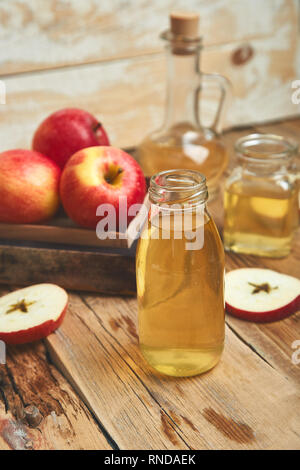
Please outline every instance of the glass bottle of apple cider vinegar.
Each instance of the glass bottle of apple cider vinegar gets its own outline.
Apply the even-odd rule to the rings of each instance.
[[[297,177],[294,167],[294,158],[297,152],[297,145],[279,136],[267,134],[252,134],[238,140],[235,147],[237,155],[240,161],[240,166],[236,167],[226,182],[224,200],[225,213],[224,228],[224,241],[225,249],[241,253],[278,258],[286,256],[290,253],[293,234],[299,223]]]
[[[201,73],[199,69],[202,41],[198,34],[198,26],[199,18],[198,14],[177,12],[170,15],[171,29],[161,34],[166,43],[166,48],[168,71],[165,119],[162,127],[145,138],[137,149],[137,158],[146,176],[151,176],[158,172],[176,168],[181,168],[197,170],[206,175],[210,199],[217,193],[219,180],[227,165],[227,154],[226,149],[220,137],[222,115],[229,82],[222,75]],[[200,116],[202,93],[204,88],[220,90],[220,100],[213,124],[209,128],[202,125]]]
[[[205,177],[195,170],[171,170],[157,174],[151,178],[149,193],[151,205],[147,223],[142,232],[138,243],[136,268],[139,316],[139,338],[142,354],[152,367],[162,373],[174,376],[190,376],[202,373],[214,367],[218,362],[222,353],[224,342],[224,303],[223,288],[224,266],[224,250],[216,227],[206,208],[206,202],[208,195]]]

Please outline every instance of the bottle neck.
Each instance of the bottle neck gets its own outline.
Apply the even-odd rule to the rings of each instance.
[[[157,205],[166,205],[178,204],[183,207],[190,207],[197,206],[200,204],[205,204],[208,197],[208,194],[205,176],[197,171],[193,170],[174,169],[161,172],[151,177],[149,192],[150,202]]]
[[[166,45],[167,63],[167,97],[164,127],[169,128],[180,123],[189,123],[196,127],[199,127],[198,116],[198,107],[199,77],[200,45],[195,47],[187,52],[174,50],[172,43]]]

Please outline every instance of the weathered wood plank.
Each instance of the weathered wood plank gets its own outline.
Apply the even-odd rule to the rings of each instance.
[[[300,341],[300,329],[299,325],[300,319],[300,311],[284,321],[262,325],[240,320],[231,316],[227,316],[227,323],[242,340],[249,344],[253,349],[271,365],[290,381],[294,381],[299,387],[300,377],[300,366],[292,361],[295,350],[292,345],[296,341]]]
[[[0,365],[0,449],[95,449],[111,449],[111,445],[107,441],[100,428],[86,407],[79,399],[65,379],[48,360],[44,344],[41,342],[30,345],[7,348],[7,365]],[[27,423],[23,423],[20,419],[22,409],[30,404],[36,406],[44,418],[37,428],[30,428]]]
[[[67,289],[82,290],[122,295],[134,294],[136,289],[135,272],[135,262],[134,253],[126,252],[114,253],[93,250],[81,249],[80,252],[73,249],[64,249],[60,247],[38,246],[24,246],[0,244],[0,280],[2,284],[14,285],[18,284],[22,286],[45,282],[55,283]]]
[[[300,123],[299,119],[291,119],[278,123],[269,124],[267,123],[262,123],[255,126],[257,132],[267,133],[271,133],[281,135],[286,138],[294,141],[300,144]],[[300,158],[298,154],[298,162]]]
[[[45,2],[38,0],[7,0],[1,2],[0,9],[1,28],[0,33],[0,73],[4,74],[16,72],[103,60],[107,60],[156,52],[162,48],[158,37],[159,33],[168,27],[168,15],[170,10],[187,8],[187,4],[179,0],[140,2],[119,0],[111,1],[78,0],[71,2],[52,0]],[[271,0],[244,0],[242,3],[238,0],[212,2],[208,0],[189,0],[188,9],[198,11],[201,16],[201,33],[204,37],[207,46],[231,43],[245,43],[255,38],[262,38],[266,48],[272,41],[272,37],[279,33],[283,42],[289,40],[289,35],[297,21],[297,0],[288,0],[284,2]]]
[[[141,357],[137,344],[136,317],[136,299],[122,299],[106,297],[72,295],[70,310],[62,327],[44,341],[52,359],[108,432],[114,445],[124,449],[135,448],[165,448],[169,449],[194,448],[265,448],[300,448],[299,437],[300,433],[299,368],[291,363],[291,341],[300,338],[299,314],[280,322],[267,325],[253,325],[227,316],[226,347],[220,365],[210,373],[195,378],[178,380],[153,374]],[[243,257],[231,254],[227,258],[227,269],[242,266],[264,266],[299,276],[299,245],[295,244],[294,255],[283,260],[269,260],[253,257]],[[11,366],[17,379],[17,385],[23,391],[24,384],[31,380],[24,380],[24,370],[44,354],[28,345],[14,360]],[[222,207],[221,198],[210,209],[222,226]],[[59,438],[34,443],[38,447],[48,448],[54,441],[59,449],[63,445]],[[230,133],[224,136],[231,149],[238,133]],[[36,380],[45,374],[37,366]],[[69,414],[68,400],[64,399],[62,406]],[[80,440],[75,442],[84,442],[84,446],[88,446],[83,431]],[[62,378],[60,373],[57,388],[64,388],[61,384]],[[32,391],[25,388],[27,397],[32,398]],[[0,447],[7,447],[7,443],[0,440]],[[43,430],[42,439],[50,434]],[[57,389],[53,396],[57,398],[60,393]],[[34,441],[35,435],[27,441]]]
[[[0,151],[12,148],[30,148],[33,134],[39,124],[48,114],[64,107],[78,107],[89,110],[103,122],[109,134],[113,145],[121,147],[130,147],[139,143],[146,134],[161,125],[164,113],[165,91],[165,60],[160,54],[154,57],[133,59],[104,64],[90,65],[63,70],[51,71],[6,78],[5,82],[7,89],[7,105],[0,105],[0,123],[2,128]],[[264,68],[260,68],[258,64],[267,62],[272,70],[272,65],[282,61],[278,55],[269,57],[268,52],[264,50],[259,42],[251,44],[255,50],[253,58],[242,66],[233,66],[231,60],[236,46],[229,45],[217,50],[207,50],[203,56],[204,71],[218,71],[231,78],[233,86],[233,97],[226,116],[225,126],[239,125],[251,122],[259,122],[299,113],[298,107],[291,102],[291,81],[297,74],[296,66],[289,50],[280,50],[281,55],[288,57],[287,68],[282,68],[272,75]],[[201,112],[203,123],[208,124],[215,109],[216,91],[212,93],[204,91]],[[249,77],[255,76],[255,82],[249,82]],[[280,37],[276,47],[280,47]]]
[[[142,378],[130,365],[127,351],[118,344],[118,339],[103,327],[103,321],[101,317],[97,318],[88,306],[77,296],[71,296],[71,302],[69,312],[62,327],[56,334],[46,339],[47,345],[52,359],[58,368],[62,370],[77,392],[102,423],[113,439],[121,449],[184,449],[189,448],[172,419],[144,384]],[[136,335],[134,326],[130,316],[126,316],[124,321],[128,323],[128,328]],[[110,309],[106,312],[110,317]],[[131,347],[132,337],[129,346]],[[118,304],[120,300],[116,298]]]
[[[236,449],[251,448],[299,448],[299,400],[298,389],[264,361],[227,329],[226,348],[220,365],[212,372],[199,377],[179,380],[161,376],[151,371],[141,357],[137,343],[136,320],[136,300],[86,296],[81,300],[77,296],[72,298],[70,314],[57,334],[48,338],[49,351],[56,365],[61,368],[85,401],[121,448],[151,449],[156,448],[182,448],[185,441],[191,448],[232,448]],[[286,429],[284,434],[278,432],[279,427]]]
[[[32,429],[15,419],[15,417],[9,412],[5,412],[0,405],[0,450],[49,450],[53,448],[52,443],[48,441],[46,437],[42,434],[40,429]]]

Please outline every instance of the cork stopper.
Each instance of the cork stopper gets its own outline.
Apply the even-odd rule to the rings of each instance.
[[[170,14],[171,33],[175,35],[179,35],[183,36],[187,38],[193,39],[198,37],[199,15],[198,13],[192,12],[175,11]]]

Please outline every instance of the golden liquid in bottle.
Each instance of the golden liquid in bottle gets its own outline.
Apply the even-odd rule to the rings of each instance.
[[[199,171],[206,176],[210,199],[210,201],[218,190],[218,183],[228,163],[228,156],[224,145],[216,138],[206,139],[195,132],[193,128],[183,123],[175,126],[169,132],[161,138],[154,139],[150,136],[143,141],[139,147],[138,152],[138,160],[146,176],[151,176],[159,172],[172,169],[180,169],[195,170]]]
[[[294,231],[298,224],[298,212],[297,191],[294,189],[288,192],[274,189],[273,192],[264,190],[263,186],[255,190],[255,197],[253,194],[253,188],[246,188],[239,182],[235,182],[225,191],[224,200],[225,210],[224,233],[224,242],[225,248],[239,253],[251,254],[270,257],[283,257],[289,254]]]
[[[137,282],[139,313],[139,328],[140,348],[147,362],[159,372],[174,376],[191,376],[207,371],[217,364],[222,353],[224,341],[224,298],[223,294],[224,254],[223,247],[214,223],[205,212],[203,226],[196,228],[205,234],[203,248],[196,250],[186,250],[187,240],[183,234],[179,240],[175,223],[168,239],[164,239],[162,224],[149,221],[146,229],[147,239],[140,238],[137,251]]]

